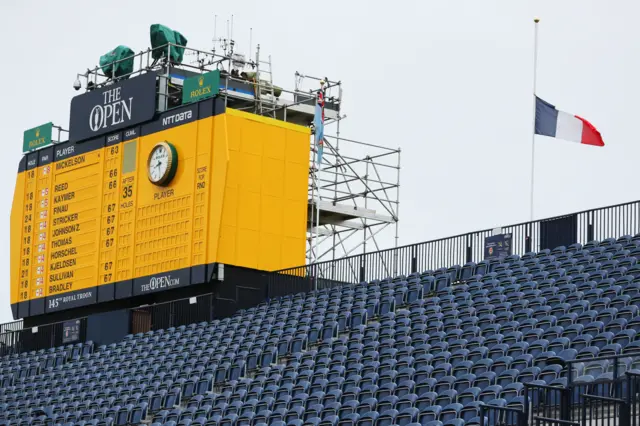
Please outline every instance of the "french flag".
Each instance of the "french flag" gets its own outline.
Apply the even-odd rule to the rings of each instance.
[[[314,115],[315,142],[317,150],[317,163],[320,168],[322,164],[323,149],[324,139],[324,108],[325,104],[324,99],[324,94],[322,90],[318,91],[318,92]]]
[[[557,110],[555,106],[543,100],[536,96],[535,130],[535,134],[547,136],[579,143],[597,146],[605,146],[604,142],[600,133],[592,124],[583,118],[561,111]]]

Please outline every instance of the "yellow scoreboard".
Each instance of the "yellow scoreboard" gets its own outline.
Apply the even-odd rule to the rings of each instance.
[[[220,99],[209,99],[157,115],[150,121],[92,138],[58,144],[25,155],[20,162],[11,216],[11,304],[14,317],[21,318],[207,282],[216,264],[221,263],[263,270],[274,270],[303,264],[305,259],[309,128],[230,109]]]

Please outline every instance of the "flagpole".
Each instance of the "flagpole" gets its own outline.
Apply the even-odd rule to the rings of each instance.
[[[318,290],[318,273],[319,275],[318,266],[318,241],[320,237],[319,232],[319,221],[320,211],[319,204],[320,198],[319,189],[319,177],[320,167],[318,164],[318,168],[314,172],[314,177],[316,189],[316,199],[314,200],[315,208],[313,212],[315,217],[311,221],[312,225],[315,225],[315,235],[313,253],[314,251],[314,267],[315,271],[314,278],[314,290]]]
[[[538,25],[540,21],[539,17],[534,17],[534,53],[533,76],[533,118],[531,150],[531,166],[530,199],[530,221],[534,221],[534,188],[535,166],[535,129],[536,107],[536,95],[537,73],[538,40]]]
[[[315,267],[314,290],[318,290],[318,277],[319,273],[318,258],[319,252],[318,243],[320,236],[319,225],[320,227],[320,179],[319,181],[322,164],[321,163],[321,144],[324,142],[321,140],[316,143],[316,148],[317,168],[314,172],[317,198],[315,202],[315,229],[316,237],[314,241],[314,259]],[[320,79],[320,92],[318,96],[322,96],[322,109],[324,109],[324,87],[325,81]],[[323,127],[324,125],[324,110],[322,110],[321,117]],[[322,130],[321,138],[324,139],[324,131]],[[314,129],[317,132],[321,129]],[[314,222],[312,218],[312,225]]]

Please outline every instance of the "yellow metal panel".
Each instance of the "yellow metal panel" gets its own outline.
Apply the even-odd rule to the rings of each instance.
[[[212,145],[213,151],[211,170],[210,201],[209,226],[209,236],[208,263],[220,262],[235,264],[232,262],[224,262],[217,260],[222,258],[229,259],[235,259],[235,243],[226,241],[232,236],[225,231],[224,242],[222,234],[222,221],[225,216],[224,211],[226,201],[227,202],[225,194],[228,177],[228,168],[230,161],[227,118],[225,114],[216,116],[213,119]]]
[[[10,304],[16,304],[20,299],[20,294],[23,284],[21,277],[21,263],[22,252],[27,248],[31,251],[31,235],[25,231],[23,223],[24,221],[25,187],[25,180],[27,172],[20,172],[17,176],[11,211],[10,222],[11,226],[10,231],[10,241],[11,245],[10,256]]]
[[[233,110],[227,110],[227,137],[229,149],[229,160],[222,218],[223,229],[220,240],[218,257],[209,257],[220,262],[253,268],[278,269],[304,263],[309,143],[309,129],[272,119]],[[283,255],[284,236],[295,237],[297,253]],[[211,219],[212,229],[216,229]]]
[[[282,263],[280,267],[281,269],[303,265],[304,263],[304,259],[306,246],[306,242],[304,238],[299,238],[287,237],[283,237],[282,254]],[[303,259],[302,263],[300,259],[301,255]]]
[[[285,151],[285,158],[287,162],[300,164],[308,168],[310,147],[310,140],[309,133],[305,133],[290,131],[287,132]]]
[[[270,125],[268,126],[264,126],[264,154],[265,158],[285,161],[286,144],[282,142],[286,140],[288,131],[286,128],[277,126]]]
[[[295,124],[274,119],[266,116],[262,116],[234,109],[226,109],[226,115],[233,117],[238,117],[248,121],[261,123],[281,128],[308,136],[310,135],[310,130],[308,127],[302,126]]]
[[[214,117],[214,120],[224,120],[226,125],[226,132],[225,137],[227,141],[228,150],[231,151],[241,152],[241,147],[243,135],[243,126],[239,124],[242,121],[236,118],[236,114],[231,112],[235,110],[227,110],[227,113],[221,116]]]
[[[283,234],[288,237],[300,238],[304,238],[306,230],[306,213],[307,203],[303,201],[284,200],[284,223],[285,225]]]
[[[232,264],[252,268],[257,268],[259,261],[259,243],[260,235],[259,231],[247,229],[239,228],[236,237],[237,241],[236,256],[237,261]]]
[[[278,235],[283,235],[283,229],[288,226],[285,222],[285,216],[284,214],[285,204],[281,198],[266,195],[262,195],[261,200],[262,210],[260,228],[262,232]]]
[[[222,214],[222,226],[238,227],[238,189],[234,188],[227,187],[224,196],[224,208]]]
[[[261,182],[261,189],[263,194],[277,197],[281,199],[284,195],[285,177],[285,161],[266,157],[263,157],[263,165],[262,170],[263,170]]]
[[[260,237],[260,246],[259,248],[261,256],[260,256],[257,268],[263,270],[274,270],[279,268],[282,263],[281,249],[283,236],[265,232],[261,232]]]
[[[262,181],[261,183],[262,171],[262,157],[248,152],[243,151],[240,155],[240,166],[238,171],[240,175],[239,178],[241,191],[259,193],[261,189]]]
[[[287,162],[285,166],[284,176],[285,184],[285,198],[291,200],[300,200],[300,195],[304,190],[304,199],[307,200],[308,194],[307,190],[308,188],[308,164],[302,164],[291,162]]]
[[[261,216],[260,194],[246,191],[242,191],[238,199],[238,229],[244,229],[258,231],[260,230],[260,214]]]
[[[266,126],[264,124],[250,120],[244,120],[232,116],[231,121],[235,126],[237,121],[237,123],[242,123],[243,128],[242,129],[241,150],[243,153],[252,154],[260,158],[263,154],[263,144],[266,135],[263,132]]]
[[[239,151],[235,151],[229,150],[228,155],[229,160],[227,168],[226,183],[225,187],[227,188],[238,189],[241,184],[241,178],[243,171],[241,168],[242,164],[241,157],[242,159],[242,153]]]
[[[220,231],[220,235],[218,247],[218,256],[214,261],[226,264],[239,265],[239,264],[236,258],[237,244],[236,238],[237,230],[236,226],[230,226],[222,225]]]

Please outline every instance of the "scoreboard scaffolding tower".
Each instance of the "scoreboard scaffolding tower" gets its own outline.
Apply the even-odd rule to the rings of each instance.
[[[157,111],[161,112],[181,105],[184,79],[215,70],[220,71],[219,95],[228,107],[308,127],[313,122],[316,99],[321,80],[325,80],[325,146],[321,170],[315,165],[316,149],[311,139],[309,162],[307,239],[306,258],[308,263],[333,260],[351,255],[380,250],[380,241],[386,246],[398,246],[399,230],[400,148],[391,148],[346,138],[341,135],[341,122],[347,117],[341,113],[343,84],[339,81],[315,77],[296,72],[294,90],[289,90],[274,86],[271,57],[261,58],[261,47],[257,45],[254,59],[248,59],[234,51],[235,41],[229,38],[216,39],[212,51],[204,51],[185,47],[184,62],[179,64],[167,60],[172,44],[142,51],[134,56],[134,69],[130,74],[116,78],[104,74],[99,66],[78,74],[74,87],[90,90],[139,74],[152,72],[158,75]],[[167,55],[155,61],[151,54],[157,49],[166,49]],[[390,274],[396,266],[388,265]]]

